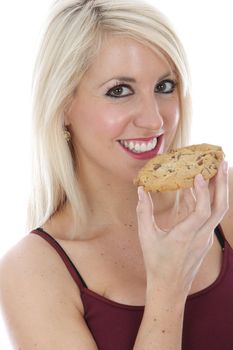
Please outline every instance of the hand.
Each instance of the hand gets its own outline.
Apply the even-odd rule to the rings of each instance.
[[[185,293],[187,296],[194,278],[206,254],[212,245],[214,228],[218,225],[228,209],[228,187],[227,164],[223,161],[220,166],[217,174],[208,184],[201,175],[196,176],[194,183],[193,196],[190,190],[186,191],[186,203],[194,203],[194,207],[189,205],[189,213],[186,218],[181,221],[168,232],[159,228],[153,215],[153,204],[149,193],[144,192],[143,187],[138,187],[139,199],[137,208],[138,226],[139,237],[143,253],[148,283],[152,281],[160,288],[166,290],[172,288],[178,292]]]

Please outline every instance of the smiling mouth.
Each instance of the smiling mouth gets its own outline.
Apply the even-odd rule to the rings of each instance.
[[[158,138],[160,137],[153,137],[146,141],[146,139],[142,140],[143,141],[135,140],[119,140],[119,142],[123,147],[132,152],[136,154],[138,154],[152,151],[153,150],[154,150],[158,142]]]

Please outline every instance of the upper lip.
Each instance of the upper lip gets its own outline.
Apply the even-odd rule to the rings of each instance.
[[[153,138],[157,138],[163,134],[158,134],[160,135],[155,135],[148,137],[141,137],[137,138],[123,139],[117,141],[143,141],[150,142],[148,141],[155,139]]]

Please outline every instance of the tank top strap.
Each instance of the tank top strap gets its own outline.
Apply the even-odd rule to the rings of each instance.
[[[226,239],[225,236],[223,232],[223,230],[220,224],[217,226],[216,227],[214,231],[217,238],[222,248],[223,251],[225,247],[225,243]]]
[[[30,234],[36,234],[43,238],[44,239],[54,248],[61,258],[66,266],[72,277],[80,289],[81,292],[83,288],[87,288],[87,286],[85,282],[73,263],[65,251],[57,241],[49,234],[40,227],[36,229],[31,231]]]

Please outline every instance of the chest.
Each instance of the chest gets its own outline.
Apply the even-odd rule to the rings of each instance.
[[[116,240],[108,244],[99,242],[89,244],[82,242],[76,245],[62,246],[67,252],[79,272],[90,290],[106,298],[123,304],[132,305],[145,305],[146,277],[142,253],[139,243],[129,239],[123,243]],[[221,270],[223,255],[224,254],[216,237],[215,236],[213,245],[204,260],[199,270],[190,290],[190,294],[197,292],[211,285],[218,277]]]

